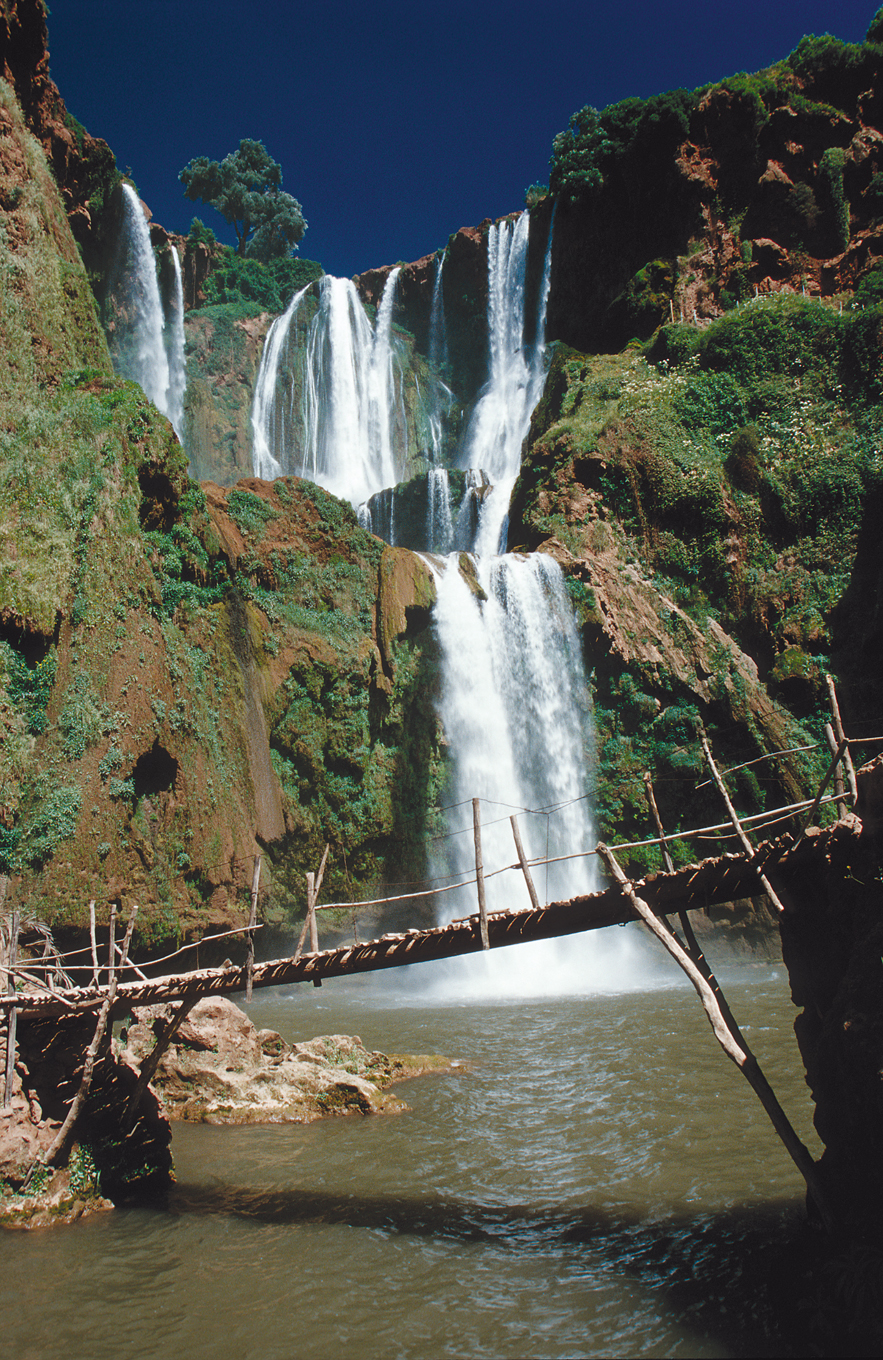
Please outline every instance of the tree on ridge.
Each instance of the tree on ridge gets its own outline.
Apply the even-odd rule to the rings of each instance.
[[[201,200],[217,210],[234,229],[237,239],[237,255],[243,259],[247,256],[265,261],[290,255],[308,227],[299,204],[290,194],[283,192],[281,166],[272,159],[261,141],[242,139],[238,150],[229,154],[220,163],[201,156],[191,160],[179,174],[188,200]]]

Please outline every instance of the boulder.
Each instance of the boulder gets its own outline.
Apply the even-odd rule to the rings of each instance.
[[[395,1112],[406,1108],[402,1102],[381,1089],[432,1064],[423,1060],[411,1062],[366,1050],[358,1036],[330,1035],[291,1045],[275,1030],[257,1030],[246,1014],[226,998],[207,998],[197,1003],[179,1029],[151,1082],[171,1119],[220,1124],[271,1122],[308,1122],[328,1114]],[[126,1032],[125,1061],[139,1070],[174,1011],[174,1005],[137,1008]]]

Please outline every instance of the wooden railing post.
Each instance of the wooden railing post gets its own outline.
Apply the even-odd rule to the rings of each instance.
[[[257,907],[261,867],[261,855],[255,856],[248,930],[248,950],[246,966],[246,1001],[251,1002],[253,993],[253,979],[255,954],[254,949],[254,929],[256,925]]]
[[[846,740],[841,718],[834,681],[832,676],[828,673],[826,680],[832,714],[833,728],[838,741],[845,744]],[[852,805],[855,806],[857,799],[857,785],[855,771],[848,745],[845,745],[844,760]]]
[[[838,757],[834,772],[834,791],[837,799],[838,815],[841,819],[847,815],[847,809],[842,769],[838,754],[838,742],[831,724],[826,722],[824,730],[826,738],[831,754]]]
[[[486,950],[490,949],[487,921],[487,912],[483,871],[481,837],[480,801],[477,797],[472,800],[473,808],[474,839],[475,851],[476,878],[479,912],[479,920],[482,948]]]
[[[750,859],[754,859],[754,848],[745,833],[713,758],[704,728],[700,727],[699,732],[706,760],[715,782],[722,796],[732,823],[743,848]],[[758,878],[771,902],[778,912],[784,912],[784,906],[764,874],[758,869]]]
[[[97,991],[100,984],[96,931],[95,899],[89,902],[90,922],[90,931],[91,951],[93,970],[93,984]]]
[[[521,839],[516,816],[512,814],[510,818],[518,859],[525,879],[532,905],[535,910],[539,910],[539,902],[531,874],[528,865]]]
[[[323,878],[330,847],[326,844],[317,876],[311,872],[306,874],[307,900],[307,910],[303,926],[298,940],[293,958],[296,962],[301,956],[308,932],[310,937],[310,951],[314,953],[318,952],[318,934],[315,913],[317,901]]]
[[[16,1007],[12,1006],[8,1011],[7,1022],[4,1093],[4,1107],[8,1107],[12,1098],[12,1087],[14,1072],[16,1047],[17,1015]],[[11,916],[8,969],[8,988],[14,993],[17,989],[16,975],[17,953],[20,922],[20,915],[18,909],[14,909]]]

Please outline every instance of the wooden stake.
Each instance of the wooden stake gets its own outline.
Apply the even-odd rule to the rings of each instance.
[[[846,743],[846,739],[842,723],[833,677],[828,673],[826,680],[832,714],[834,731],[839,742]],[[852,805],[855,806],[857,799],[857,785],[855,771],[848,745],[845,745],[845,761],[846,771]]]
[[[479,910],[479,919],[482,948],[487,951],[490,947],[488,934],[486,901],[482,859],[480,807],[480,801],[477,797],[472,800],[473,807],[474,839],[477,889]]]
[[[106,996],[101,1008],[92,1041],[86,1053],[80,1086],[68,1110],[65,1120],[46,1152],[32,1163],[24,1180],[22,1188],[27,1190],[38,1164],[48,1165],[63,1152],[90,1089],[94,1070],[95,1060],[104,1037],[116,995],[119,976],[114,966],[114,931],[116,910],[113,906],[111,914],[111,978]],[[132,909],[124,939],[121,960],[121,969],[125,966],[138,910],[137,906]]]
[[[137,1083],[129,1099],[123,1119],[123,1133],[128,1132],[134,1124],[142,1098],[163,1056],[169,1047],[181,1024],[195,1004],[198,999],[198,994],[194,993],[183,998],[162,1035],[157,1041],[153,1049],[141,1066]]]
[[[254,952],[254,929],[256,925],[257,906],[261,866],[261,856],[257,855],[254,860],[254,867],[248,928],[248,950],[246,966],[246,1001],[251,1002],[253,994]]]
[[[127,964],[142,981],[151,981],[148,977],[140,968],[140,967],[130,960],[127,960]],[[120,945],[116,943],[115,948],[116,954],[121,960],[122,956],[122,949]],[[119,967],[123,967],[122,960]]]
[[[750,859],[754,860],[754,848],[745,833],[713,758],[704,728],[700,727],[699,732],[704,752],[710,771],[725,802],[730,819],[745,851]],[[776,910],[780,913],[784,911],[783,905],[765,875],[758,869],[758,877],[765,891]]]
[[[99,970],[96,933],[95,901],[94,899],[89,902],[90,920],[90,930],[91,948],[93,968],[93,983],[96,989],[99,987]]]
[[[674,872],[674,865],[666,843],[664,830],[655,797],[650,772],[646,771],[644,775],[645,792],[650,812],[657,829],[660,839],[660,848],[665,868],[669,872]]]
[[[834,771],[834,791],[837,799],[838,817],[842,819],[847,815],[847,810],[841,762],[837,761]],[[829,748],[832,755],[836,755],[838,748],[838,743],[833,729],[830,723],[826,723],[824,729]]]
[[[539,902],[522,844],[516,816],[511,814],[510,819],[518,858],[526,883],[532,905],[535,910],[539,910]]]
[[[115,945],[115,929],[117,909],[115,903],[111,905],[109,928],[109,953],[108,976],[108,986],[113,985],[116,974],[115,966],[116,962]]]
[[[791,849],[791,854],[799,846],[812,822],[828,784],[842,759],[846,748],[846,739],[844,738],[839,744],[833,755],[828,768],[821,782],[813,802],[806,816],[799,834]]]
[[[719,1002],[707,980],[693,961],[643,899],[639,898],[612,853],[605,845],[599,843],[597,850],[639,917],[664,946],[687,975],[699,996],[716,1038],[725,1052],[742,1072],[758,1096],[778,1135],[804,1180],[828,1232],[834,1234],[836,1220],[811,1155],[798,1137],[754,1057],[741,1038],[734,1035],[721,1010]]]
[[[301,956],[308,931],[311,942],[311,952],[318,952],[318,936],[315,915],[316,902],[323,878],[330,846],[326,844],[318,873],[316,877],[311,873],[306,873],[307,897],[307,909],[303,927],[301,931],[293,958],[296,963]]]
[[[12,1086],[14,1073],[16,1046],[17,1014],[15,1006],[9,1009],[7,1023],[4,1095],[3,1107],[8,1107],[12,1098]],[[17,991],[15,971],[20,923],[20,912],[16,909],[12,911],[10,931],[8,984],[13,992]]]

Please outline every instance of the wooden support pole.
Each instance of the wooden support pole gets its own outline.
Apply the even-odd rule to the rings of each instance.
[[[316,877],[311,873],[306,873],[307,897],[307,909],[304,923],[297,944],[293,958],[295,962],[299,960],[303,951],[304,944],[308,933],[310,934],[311,952],[318,952],[318,935],[315,915],[316,903],[323,878],[330,847],[327,843]]]
[[[729,815],[743,848],[750,859],[754,859],[754,848],[745,833],[713,758],[704,728],[700,727],[699,732],[706,760],[715,782],[724,800]],[[776,910],[781,913],[785,910],[781,901],[764,874],[758,869],[758,877],[766,893]]]
[[[254,868],[251,895],[250,913],[248,927],[248,949],[246,967],[246,1001],[251,1002],[253,994],[253,981],[255,954],[254,949],[254,929],[256,925],[258,896],[261,867],[261,856],[257,855],[254,860]]]
[[[119,975],[115,968],[114,947],[115,906],[111,914],[111,978],[106,996],[100,1010],[93,1038],[86,1053],[80,1086],[69,1108],[61,1127],[47,1150],[32,1163],[24,1180],[22,1188],[27,1190],[38,1164],[49,1165],[64,1151],[91,1086],[96,1058],[107,1028],[116,995]],[[137,906],[132,909],[123,943],[121,959],[121,970],[125,965],[138,911]]]
[[[756,1060],[741,1038],[734,1035],[722,1012],[719,1002],[707,979],[664,924],[637,894],[610,850],[599,842],[598,852],[640,918],[660,941],[687,975],[699,996],[716,1038],[726,1054],[736,1064],[756,1093],[779,1137],[804,1180],[828,1232],[834,1234],[836,1219],[812,1157],[797,1135]]]
[[[487,912],[482,857],[480,807],[480,801],[477,797],[472,800],[473,810],[474,838],[475,854],[476,878],[479,912],[479,920],[482,948],[487,951],[490,947],[487,922]]]
[[[318,934],[315,910],[316,899],[315,884],[315,874],[311,872],[306,875],[307,887],[307,902],[310,948],[311,953],[318,953]]]
[[[846,749],[846,739],[844,738],[838,745],[834,753],[811,806],[806,816],[800,832],[791,849],[792,854],[801,843],[816,813],[826,789],[843,756]]]
[[[533,909],[539,909],[539,903],[536,891],[523,848],[516,816],[511,814],[510,819],[518,858],[526,883]]]
[[[674,865],[665,840],[665,834],[654,792],[650,772],[646,771],[644,775],[645,794],[650,812],[660,838],[660,847],[663,860],[667,872],[674,872]]]
[[[140,968],[140,967],[130,960],[126,960],[127,966],[131,968],[138,977],[145,982],[150,981],[148,977]],[[116,954],[118,958],[122,959],[122,949],[118,942],[115,946]],[[122,960],[119,966],[123,967]]]
[[[842,769],[842,766],[838,758],[834,771],[834,791],[837,799],[838,817],[842,819],[847,815],[847,809]],[[826,722],[824,730],[827,742],[832,756],[838,753],[838,742],[831,724]]]
[[[833,677],[828,673],[826,680],[832,714],[833,726],[838,742],[847,743],[842,723]],[[851,801],[854,808],[857,801],[857,785],[855,771],[848,745],[845,745],[845,766]]]
[[[181,1024],[195,1004],[199,994],[195,992],[183,997],[161,1036],[157,1038],[156,1044],[141,1066],[137,1083],[128,1101],[123,1120],[123,1132],[127,1133],[134,1124],[142,1098],[163,1056],[169,1047]]]
[[[108,985],[112,986],[116,976],[115,928],[117,911],[116,904],[111,904],[109,927],[109,952],[108,975]]]
[[[17,1012],[14,1006],[9,1009],[7,1020],[4,1093],[3,1106],[8,1107],[11,1101],[16,1049]],[[8,984],[13,993],[16,989],[16,969],[20,918],[19,910],[14,909],[11,916],[8,967]]]
[[[91,948],[93,971],[93,984],[97,990],[100,984],[99,977],[99,969],[97,948],[96,927],[95,902],[94,899],[89,902],[90,922],[90,932]]]

